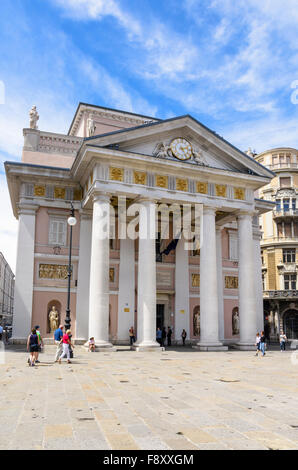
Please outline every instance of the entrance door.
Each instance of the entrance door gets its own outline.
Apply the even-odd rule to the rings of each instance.
[[[288,310],[284,315],[284,331],[288,339],[298,339],[298,311],[294,310]]]
[[[164,304],[157,304],[156,307],[156,328],[158,328],[162,329],[162,328],[164,325]]]

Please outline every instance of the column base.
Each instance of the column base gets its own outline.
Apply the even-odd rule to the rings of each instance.
[[[222,343],[218,342],[213,342],[215,343],[209,342],[211,343],[198,343],[192,348],[197,349],[201,351],[226,351],[228,350],[228,346],[224,346]]]
[[[102,342],[96,341],[95,342],[95,352],[116,352],[117,350],[117,348],[111,343],[103,341]],[[89,350],[89,341],[88,341],[82,346],[85,348]]]
[[[27,344],[27,337],[21,338],[11,337],[8,342],[9,344],[13,344],[18,345],[16,344],[22,345]]]
[[[160,346],[160,344],[154,341],[151,342],[135,343],[131,346],[131,350],[134,350],[138,352],[161,352],[165,350],[165,348]]]
[[[255,343],[249,342],[245,343],[245,342],[234,343],[233,347],[238,350],[249,351],[255,351],[256,349]]]

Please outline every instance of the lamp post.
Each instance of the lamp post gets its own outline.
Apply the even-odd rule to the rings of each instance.
[[[72,230],[73,226],[75,226],[77,221],[74,215],[74,208],[72,202],[70,202],[71,206],[71,216],[68,218],[67,222],[70,227],[70,232],[69,253],[68,274],[68,281],[67,302],[66,314],[65,325],[65,329],[66,331],[70,329],[71,324],[70,313],[70,292],[71,282],[72,268],[71,264],[72,244]]]

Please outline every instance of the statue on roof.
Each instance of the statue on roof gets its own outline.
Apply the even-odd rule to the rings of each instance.
[[[94,135],[96,127],[93,119],[92,118],[88,118],[87,121],[87,127],[88,137],[90,137]]]
[[[33,105],[29,113],[30,123],[30,128],[33,129],[38,129],[37,122],[39,119],[39,115],[38,113],[35,105]]]

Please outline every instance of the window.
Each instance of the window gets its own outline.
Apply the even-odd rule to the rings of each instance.
[[[296,290],[296,274],[285,274],[284,277],[284,290]]]
[[[264,254],[262,250],[261,252],[261,262],[263,266],[264,264]]]
[[[238,236],[237,232],[229,232],[229,259],[232,260],[238,260]]]
[[[49,234],[49,244],[56,245],[66,245],[67,221],[63,219],[50,219],[50,222],[49,227],[50,225]]]
[[[283,208],[285,212],[289,211],[290,207],[290,199],[283,199]]]
[[[296,210],[296,199],[293,198],[292,201],[292,209],[295,210]]]
[[[295,248],[291,249],[293,248],[289,249],[283,249],[283,262],[286,263],[294,263],[296,260],[296,250]]]
[[[291,177],[280,177],[280,187],[291,187]]]
[[[280,211],[281,209],[281,200],[280,199],[276,199],[276,211]]]
[[[161,234],[159,231],[155,242],[156,260],[156,262],[162,262],[162,254],[160,253],[161,249]]]
[[[262,287],[263,291],[267,290],[265,288],[265,275],[266,274],[262,273]]]

